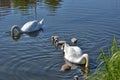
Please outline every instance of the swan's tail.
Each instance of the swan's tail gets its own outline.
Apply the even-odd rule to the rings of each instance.
[[[41,19],[39,22],[40,25],[43,25],[44,23],[44,19]]]

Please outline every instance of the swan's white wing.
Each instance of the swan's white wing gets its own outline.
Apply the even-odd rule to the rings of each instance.
[[[38,21],[36,20],[32,21],[30,21],[24,24],[22,28],[21,29],[22,32],[32,32],[37,30],[40,29],[38,25]]]
[[[65,59],[71,62],[72,62],[72,57],[73,59],[72,53],[73,55],[75,51],[73,51],[75,50],[70,47],[67,47],[65,50],[65,56],[64,54]]]
[[[22,32],[30,32],[34,31],[34,29],[37,25],[37,21],[35,19],[34,21],[30,21],[24,24],[22,28],[21,27]]]
[[[74,63],[78,63],[79,65],[79,61],[81,57],[82,52],[81,54],[81,49],[78,47],[67,47],[67,49],[65,53],[65,59],[66,59],[71,62]]]

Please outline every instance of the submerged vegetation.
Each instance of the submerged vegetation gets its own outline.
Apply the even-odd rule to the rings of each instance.
[[[101,59],[101,61],[98,67],[94,73],[90,76],[87,78],[90,80],[120,80],[120,48],[117,43],[115,36],[114,38],[112,46],[108,49],[108,54],[106,54],[102,49],[98,58],[100,61]]]

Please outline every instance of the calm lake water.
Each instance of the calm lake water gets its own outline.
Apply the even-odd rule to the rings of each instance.
[[[114,36],[116,36],[119,44],[120,42],[120,1],[118,0],[35,0],[0,0],[0,80],[55,80],[73,80],[73,76],[78,75],[82,78],[82,76],[78,69],[75,69],[68,72],[63,73],[59,70],[64,63],[63,55],[62,54],[60,48],[57,51],[55,48],[52,44],[49,38],[53,35],[58,35],[61,41],[62,40],[66,40],[71,45],[70,40],[73,36],[74,37],[78,39],[78,41],[77,45],[82,48],[84,53],[88,53],[89,54],[90,62],[90,73],[93,73],[96,68],[98,63],[96,61],[98,54],[99,56],[100,49],[102,49],[106,51],[108,46],[110,46]],[[32,37],[29,36],[21,35],[21,38],[17,41],[12,40],[12,39],[9,33],[10,29],[14,24],[19,25],[21,28],[23,24],[31,20],[38,19],[36,20],[41,20],[43,17],[45,21],[43,27],[44,32],[38,32],[40,33],[36,36]]]

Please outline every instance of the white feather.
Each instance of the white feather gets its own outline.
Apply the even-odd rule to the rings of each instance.
[[[41,21],[37,21],[37,20],[30,21],[24,24],[22,28],[21,29],[22,32],[32,32],[40,29],[41,27],[42,29],[43,22],[43,18]]]
[[[69,46],[69,45],[65,43],[64,50],[65,53],[64,58],[69,61],[73,63],[81,64],[85,64],[85,59],[83,59],[82,55],[82,51],[80,47],[76,46]]]

